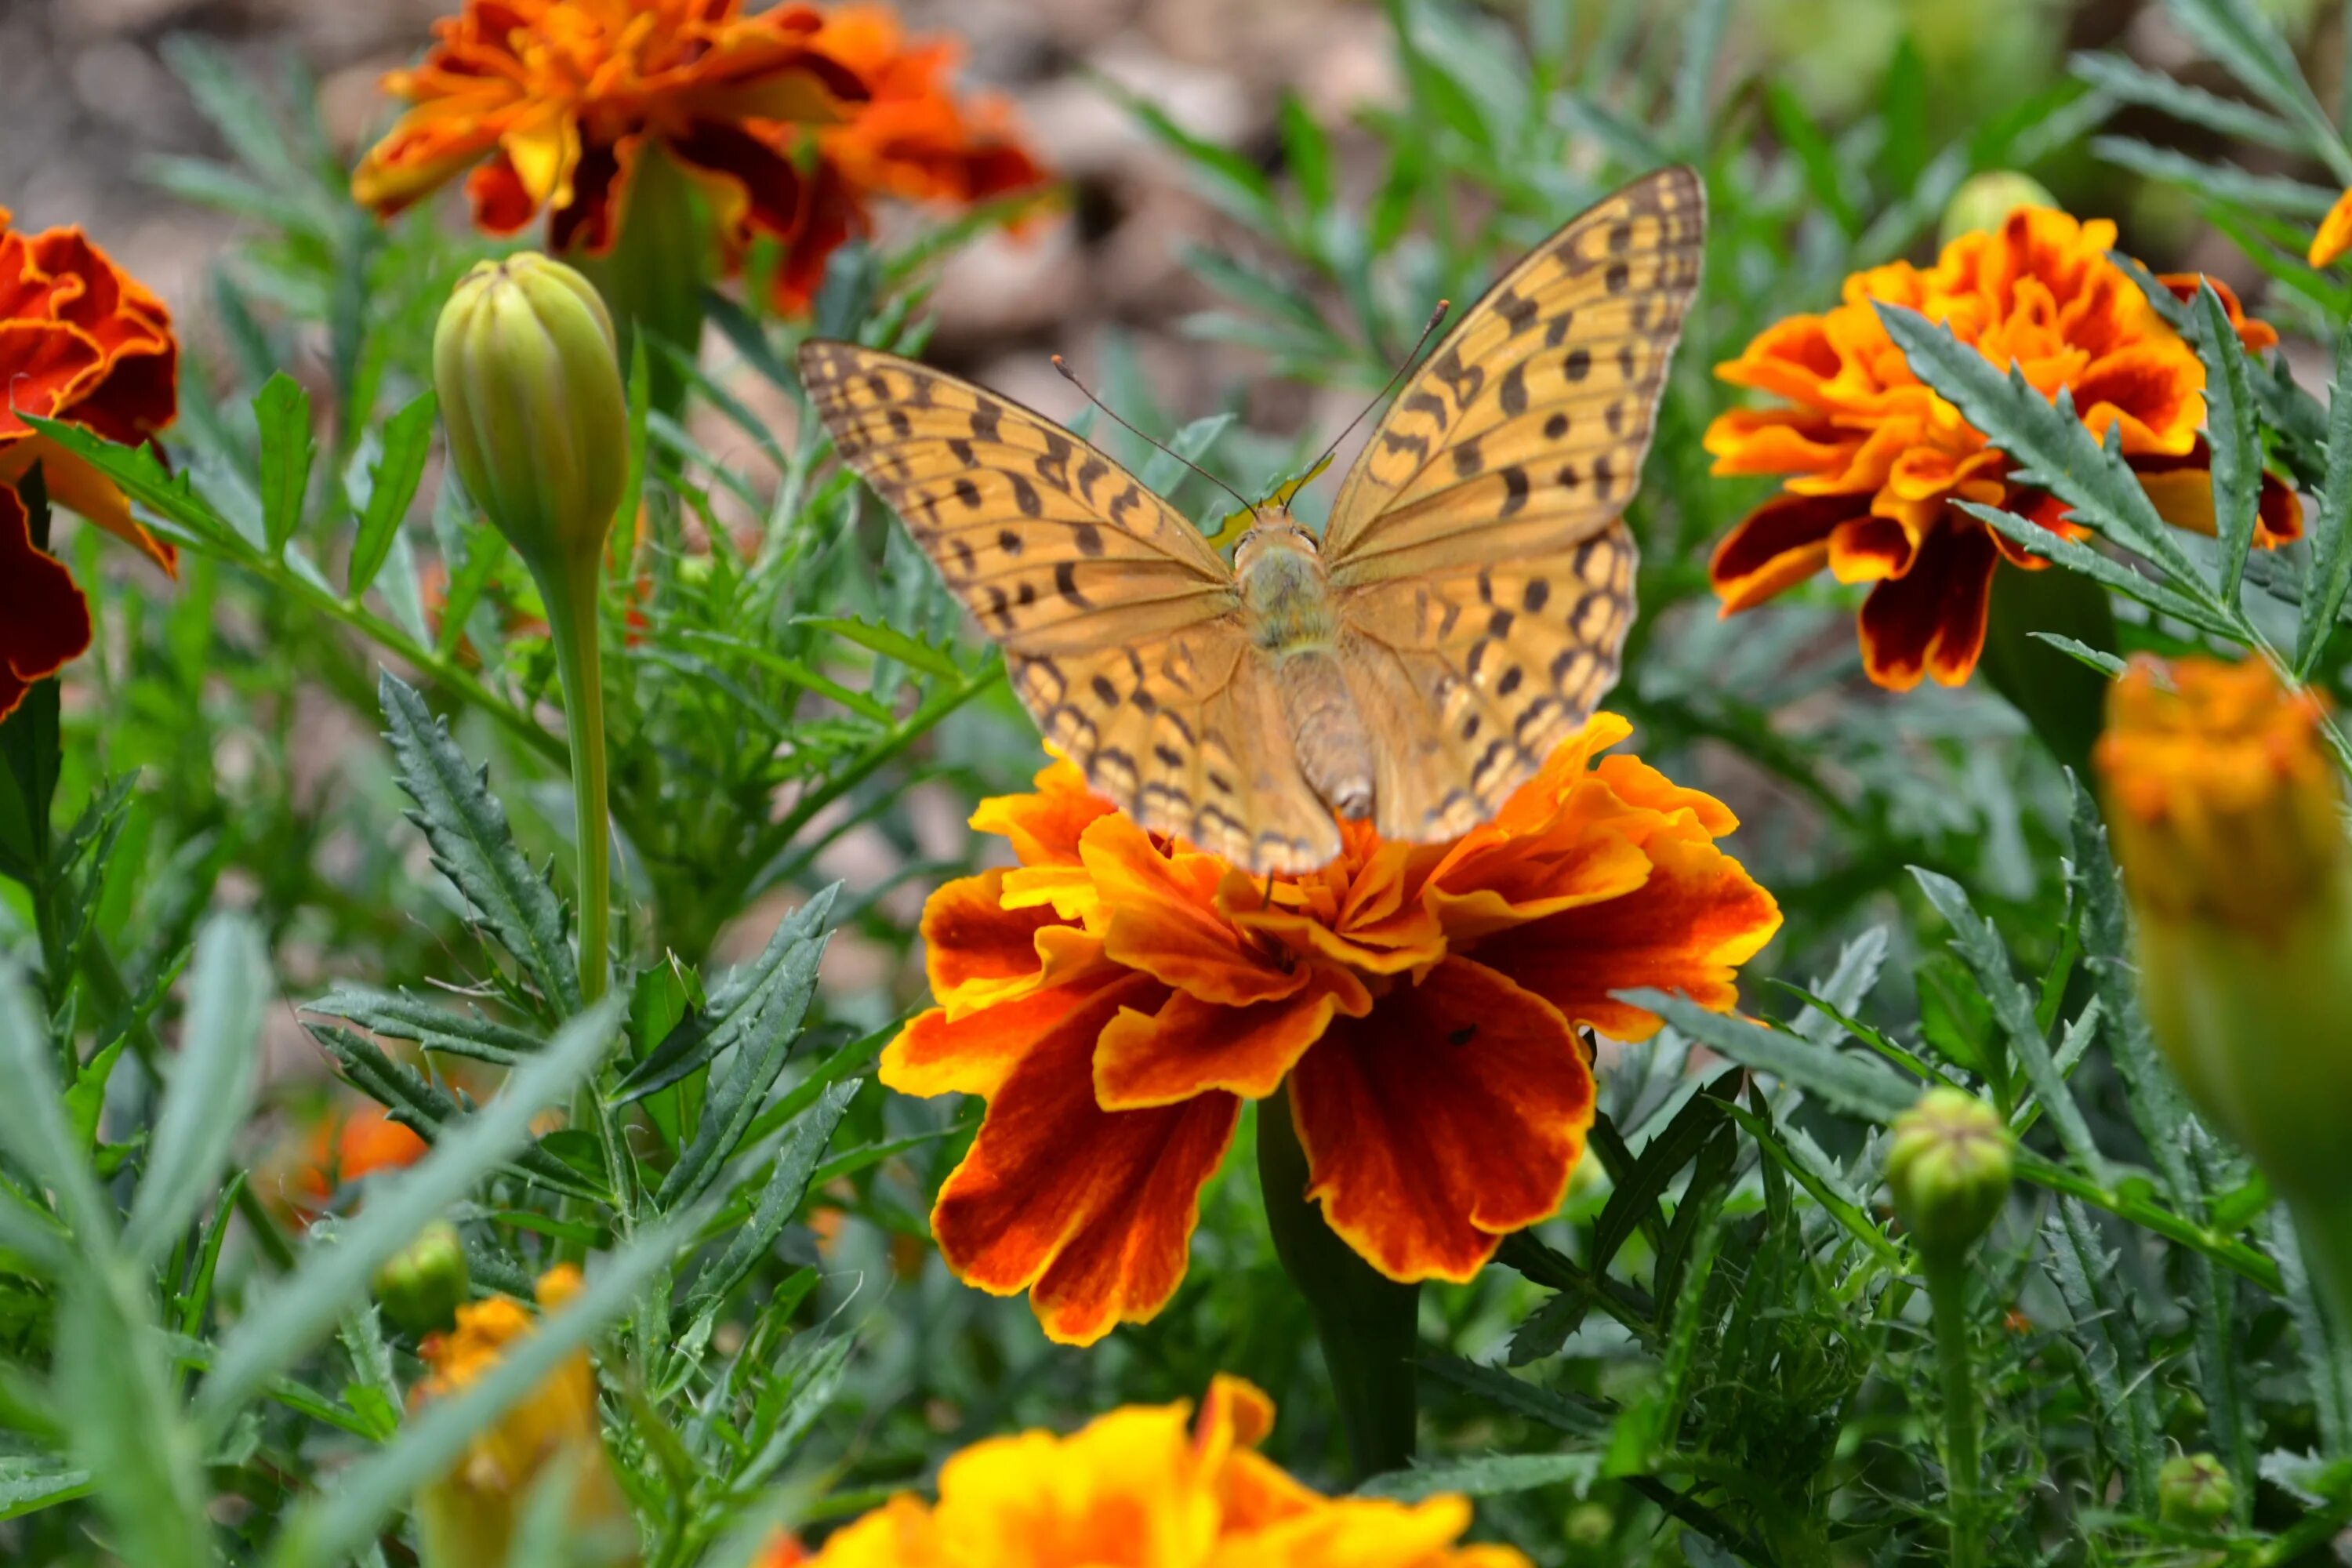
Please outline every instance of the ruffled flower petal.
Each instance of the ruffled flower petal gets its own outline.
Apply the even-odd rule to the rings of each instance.
[[[1969,520],[1940,528],[1925,543],[1910,574],[1874,586],[1860,614],[1860,633],[1866,671],[1874,682],[1891,690],[1909,690],[1926,675],[1948,687],[1963,684],[1977,664],[1986,632],[1993,573],[2000,558],[1989,529]]]
[[[1258,1100],[1273,1093],[1310,1047],[1321,1038],[1345,1000],[1339,976],[1320,976],[1305,990],[1288,998],[1240,1006],[1218,1005],[1179,991],[1154,1014],[1127,1008],[1101,1033],[1094,1063],[1096,1100],[1107,1110],[1134,1110],[1177,1103],[1216,1089]],[[1359,982],[1351,990],[1361,1001],[1357,1012],[1369,1010],[1372,1001]]]
[[[1123,1005],[1156,1006],[1166,994],[1146,975],[1128,973],[1093,990],[1045,1029],[997,1085],[970,1155],[942,1186],[931,1220],[941,1254],[960,1279],[995,1294],[1027,1291],[1047,1336],[1066,1343],[1092,1343],[1120,1321],[1149,1318],[1162,1306],[1181,1281],[1202,1187],[1221,1161],[1239,1116],[1239,1100],[1218,1092],[1162,1109],[1110,1112],[1095,1102],[1091,1062],[1097,1038]]]
[[[1593,1081],[1581,1048],[1559,1010],[1483,963],[1449,956],[1418,985],[1393,990],[1367,1018],[1335,1023],[1323,1047],[1301,1060],[1291,1084],[1294,1120],[1310,1166],[1308,1195],[1319,1201],[1331,1228],[1383,1273],[1396,1279],[1468,1279],[1492,1254],[1501,1236],[1548,1216],[1560,1202],[1593,1114]]]
[[[32,544],[26,510],[13,491],[0,488],[0,720],[15,710],[33,682],[45,679],[87,649],[92,634],[87,601],[64,564]]]

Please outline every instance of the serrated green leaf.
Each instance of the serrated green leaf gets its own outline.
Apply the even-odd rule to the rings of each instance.
[[[2118,54],[2078,52],[2068,58],[2072,74],[2125,102],[2158,109],[2178,119],[2219,132],[2224,136],[2290,151],[2300,151],[2305,143],[2302,132],[2290,123],[2253,105],[2221,96],[2153,70]]]
[[[464,1057],[503,1066],[513,1066],[541,1049],[544,1042],[535,1034],[469,1012],[458,1013],[406,992],[387,993],[362,987],[340,986],[326,996],[305,1006],[304,1011],[344,1019],[380,1036],[413,1041],[429,1052]]]
[[[188,475],[169,473],[147,447],[126,447],[109,442],[73,424],[19,414],[21,421],[73,455],[90,463],[133,499],[194,536],[236,555],[244,555],[253,542],[195,490]]]
[[[247,1312],[220,1342],[217,1359],[198,1396],[198,1409],[215,1427],[246,1405],[268,1381],[310,1350],[365,1293],[375,1270],[417,1233],[526,1144],[534,1117],[563,1100],[599,1066],[617,1035],[622,1016],[621,1000],[608,998],[564,1026],[544,1051],[507,1079],[499,1094],[414,1166],[381,1181],[358,1215],[340,1227],[333,1242],[309,1247],[297,1271],[248,1301]]]
[[[1954,504],[2041,558],[2062,564],[2159,612],[2224,637],[2235,637],[2235,629],[2213,613],[2179,593],[2104,555],[2082,542],[2059,535],[2030,519],[1975,502],[1958,500]]]
[[[1371,1478],[1357,1488],[1353,1495],[1415,1502],[1444,1494],[1492,1497],[1560,1484],[1571,1485],[1580,1496],[1602,1473],[1603,1456],[1594,1451],[1554,1454],[1493,1454],[1435,1465],[1387,1472]]]
[[[2324,216],[2333,202],[2333,194],[2321,187],[2283,176],[2252,174],[2231,165],[2206,162],[2126,136],[2105,135],[2093,138],[2090,148],[2097,156],[2163,184],[2180,186],[2203,198],[2295,219],[2311,220]]]
[[[2323,655],[2352,585],[2352,323],[2347,325],[2337,337],[2334,376],[2326,415],[2327,471],[2312,526],[2311,563],[2295,645],[2293,672],[2298,681],[2307,679]]]
[[[722,1164],[740,1144],[797,1039],[814,988],[817,969],[828,935],[823,924],[837,895],[838,884],[824,889],[783,921],[749,975],[732,975],[713,991],[712,1010],[721,1020],[713,1030],[717,1050],[734,1048],[732,1067],[713,1083],[694,1138],[663,1182],[655,1201],[666,1213],[695,1202],[715,1179]]]
[[[380,679],[380,695],[403,784],[417,807],[413,818],[426,836],[435,866],[462,892],[484,929],[520,963],[545,996],[566,1016],[580,1010],[581,997],[562,902],[515,845],[503,808],[487,787],[487,770],[474,768],[416,691],[386,669]]]
[[[2027,635],[2055,648],[2091,668],[2111,678],[2120,676],[2126,668],[2125,661],[2116,656],[2090,647],[2074,638],[2050,632],[2033,631]]]
[[[389,556],[394,540],[421,482],[430,449],[437,405],[434,394],[428,390],[397,412],[384,426],[381,437],[381,451],[368,480],[359,524],[352,549],[346,591],[355,600],[369,589]]]
[[[2194,340],[2206,369],[2207,428],[2211,457],[2211,488],[2217,531],[2222,546],[2221,600],[2226,604],[2235,604],[2255,531],[2263,475],[2263,451],[2247,354],[2228,312],[2209,279],[2200,279],[2191,307],[2198,329]]]
[[[850,1103],[863,1086],[864,1079],[854,1079],[830,1087],[791,1129],[776,1154],[774,1168],[748,1224],[738,1232],[727,1249],[697,1277],[683,1311],[688,1322],[718,1310],[728,1295],[769,1251],[787,1223],[797,1214],[824,1153]]]

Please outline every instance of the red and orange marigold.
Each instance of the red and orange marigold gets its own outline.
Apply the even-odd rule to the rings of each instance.
[[[811,297],[831,250],[870,226],[868,202],[877,195],[969,201],[1042,184],[1042,173],[1009,132],[1001,106],[960,107],[942,79],[955,56],[945,44],[906,45],[887,12],[852,5],[829,14],[798,4],[745,15],[741,0],[467,0],[461,14],[436,24],[436,41],[419,68],[388,75],[384,88],[412,106],[354,174],[356,199],[388,216],[466,172],[476,223],[492,235],[515,235],[546,211],[551,249],[604,256],[616,238],[630,183],[649,148],[658,147],[705,191],[718,217],[718,240],[730,266],[759,236],[782,245],[778,302],[796,308]]]
[[[1195,1422],[1186,1404],[1122,1407],[1064,1438],[1041,1430],[986,1440],[949,1458],[940,1470],[936,1505],[905,1493],[835,1534],[812,1558],[789,1542],[778,1545],[761,1568],[807,1563],[814,1568],[1091,1568],[1116,1563],[1167,1568],[1527,1568],[1527,1559],[1510,1547],[1456,1545],[1470,1521],[1470,1504],[1459,1495],[1440,1495],[1415,1504],[1364,1498],[1328,1498],[1305,1487],[1255,1450],[1273,1426],[1274,1405],[1260,1390],[1238,1378],[1215,1378]]]
[[[1710,574],[1727,616],[1769,599],[1826,566],[1840,583],[1873,584],[1858,618],[1866,671],[1880,686],[1906,690],[1927,675],[1948,686],[1965,682],[1982,650],[1992,581],[2001,559],[2030,571],[2045,565],[1952,504],[1956,500],[2003,507],[2074,537],[2084,534],[2053,498],[2010,483],[2011,461],[1916,377],[1874,308],[1880,300],[1918,310],[2052,398],[2065,387],[2086,426],[2104,439],[2113,430],[2160,513],[2179,527],[2214,531],[2200,359],[2110,258],[2115,226],[2044,208],[2019,207],[1997,228],[1956,237],[1929,269],[1898,262],[1850,276],[1837,308],[1778,322],[1717,372],[1725,380],[1782,398],[1781,405],[1729,411],[1715,420],[1704,438],[1719,474],[1788,474],[1781,494],[1746,517],[1716,548]],[[2268,547],[2300,535],[2300,506],[2291,490],[2265,476],[2257,542]],[[2234,295],[2214,282],[2249,350],[2274,345],[2274,331],[2243,316]],[[2161,279],[2178,297],[2192,296],[2200,278]]]
[[[956,1275],[997,1294],[1026,1290],[1049,1336],[1081,1343],[1159,1310],[1181,1279],[1200,1193],[1232,1140],[1243,1100],[1267,1097],[1285,1085],[1317,1198],[1331,1228],[1391,1279],[1469,1279],[1506,1235],[1546,1217],[1560,1203],[1593,1114],[1593,1080],[1579,1026],[1626,1039],[1647,1037],[1660,1020],[1613,994],[1638,986],[1682,992],[1717,1010],[1733,1005],[1735,972],[1779,927],[1777,905],[1715,841],[1737,826],[1726,806],[1628,756],[1599,757],[1631,728],[1606,713],[1561,747],[1492,822],[1447,845],[1383,843],[1366,823],[1342,823],[1343,852],[1322,870],[1269,882],[1143,830],[1087,789],[1076,767],[1057,761],[1037,774],[1036,793],[984,801],[971,824],[1007,838],[1020,864],[946,884],[929,900],[922,924],[937,1007],[916,1019],[885,1052],[883,1081],[908,1094],[976,1093],[989,1103],[976,1142],[939,1194],[932,1228]]]
[[[15,709],[30,683],[50,674],[87,647],[91,628],[86,601],[61,563],[34,544],[26,510],[13,489],[37,464],[48,497],[137,546],[167,572],[175,566],[173,550],[137,523],[122,493],[98,470],[35,431],[25,416],[67,421],[116,442],[137,445],[169,425],[176,414],[177,345],[167,309],[75,227],[26,234],[12,227],[9,211],[0,206],[0,718]]]

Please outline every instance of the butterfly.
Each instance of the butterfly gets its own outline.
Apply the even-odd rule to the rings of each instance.
[[[1255,508],[1230,563],[1189,520],[1083,438],[1017,404],[915,362],[847,342],[812,339],[799,352],[803,381],[841,457],[898,513],[958,596],[1004,650],[1012,682],[1045,736],[1083,770],[1091,786],[1150,830],[1185,841],[1257,874],[1297,874],[1328,863],[1342,846],[1337,818],[1370,819],[1386,840],[1450,840],[1489,818],[1613,686],[1633,611],[1634,545],[1621,516],[1637,484],[1667,369],[1701,269],[1706,195],[1695,172],[1675,166],[1634,181],[1562,226],[1479,300],[1407,383],[1344,479],[1320,539],[1289,516],[1286,495]]]

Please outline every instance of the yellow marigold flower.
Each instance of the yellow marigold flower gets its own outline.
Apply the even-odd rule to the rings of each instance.
[[[599,1563],[635,1563],[635,1524],[603,1447],[593,1370],[584,1350],[569,1356],[552,1375],[472,1440],[458,1465],[419,1495],[417,1510],[427,1568],[493,1568],[507,1562],[509,1542],[530,1488],[551,1464],[573,1466],[576,1489],[571,1512],[578,1533],[606,1545]],[[534,1316],[512,1299],[498,1297],[457,1308],[455,1329],[425,1339],[421,1349],[430,1372],[410,1393],[413,1406],[453,1395],[487,1375],[514,1343],[534,1331]],[[565,1264],[542,1274],[535,1292],[543,1310],[558,1310],[581,1289],[579,1269]]]
[[[2262,661],[2231,666],[2202,658],[2137,661],[2110,692],[2109,726],[2095,752],[2114,847],[2136,916],[2134,940],[2140,988],[2155,1038],[2201,1109],[2252,1154],[2295,1212],[2320,1277],[2336,1280],[2342,1308],[2352,1312],[2352,1163],[2343,1134],[2343,1106],[2352,1102],[2352,865],[2346,853],[2340,784],[2322,742],[2323,710],[2313,693],[2288,690]]]
[[[1001,1295],[1026,1290],[1049,1336],[1081,1344],[1158,1311],[1181,1280],[1200,1192],[1227,1151],[1244,1099],[1265,1099],[1285,1086],[1317,1199],[1331,1229],[1391,1279],[1471,1279],[1508,1233],[1547,1217],[1561,1202],[1593,1114],[1593,1080],[1578,1027],[1643,1039],[1661,1024],[1613,994],[1643,986],[1679,992],[1720,1011],[1736,1001],[1735,973],[1779,928],[1778,906],[1717,841],[1738,825],[1724,805],[1627,756],[1601,757],[1631,726],[1605,713],[1560,748],[1491,822],[1448,844],[1384,843],[1366,822],[1341,822],[1343,852],[1329,867],[1291,878],[1255,878],[1190,846],[1147,835],[1058,761],[1036,776],[1037,793],[983,802],[971,825],[1007,838],[1021,864],[946,884],[928,901],[922,925],[936,1008],[917,1018],[884,1053],[881,1078],[902,1093],[977,1093],[990,1104],[974,1146],[941,1188],[931,1223],[943,1257],[961,1279]]]
[[[2336,201],[2323,219],[2309,247],[2307,259],[2315,268],[2328,266],[2352,247],[2352,189],[2347,189]]]
[[[1446,1495],[1412,1505],[1384,1500],[1326,1498],[1304,1487],[1255,1450],[1272,1426],[1273,1405],[1263,1393],[1239,1378],[1217,1377],[1194,1423],[1188,1404],[1123,1407],[1066,1438],[1040,1431],[983,1441],[950,1458],[941,1469],[936,1505],[905,1494],[834,1535],[811,1561],[814,1568],[1090,1568],[1114,1563],[1141,1568],[1527,1568],[1527,1559],[1509,1548],[1457,1545],[1472,1517],[1467,1499]]]
[[[1704,439],[1718,474],[1787,474],[1781,493],[1742,521],[1716,548],[1710,574],[1727,616],[1768,600],[1826,567],[1840,583],[1873,584],[1858,618],[1866,670],[1880,686],[1908,690],[1925,676],[1949,686],[1966,681],[1983,647],[1991,584],[2002,559],[2029,571],[2045,565],[1953,505],[1957,500],[2004,507],[2070,537],[2084,535],[2054,498],[2011,483],[2011,461],[1915,376],[1878,318],[1877,301],[1908,307],[1941,322],[2005,371],[2013,362],[2045,396],[2068,388],[2085,426],[2104,438],[2113,430],[2160,513],[2179,527],[2214,531],[2200,360],[2106,254],[2116,240],[2113,224],[2021,206],[1996,228],[1958,235],[1930,269],[1899,262],[1851,275],[1839,305],[1822,315],[1797,315],[1769,328],[1717,374],[1783,400],[1773,407],[1733,409],[1713,421]],[[2265,475],[2257,542],[2268,547],[2300,536],[2301,507],[2290,489]],[[2213,282],[2250,350],[2275,344],[2274,331],[2245,316],[2227,286]],[[2194,295],[2199,277],[2160,279],[2179,297]]]

